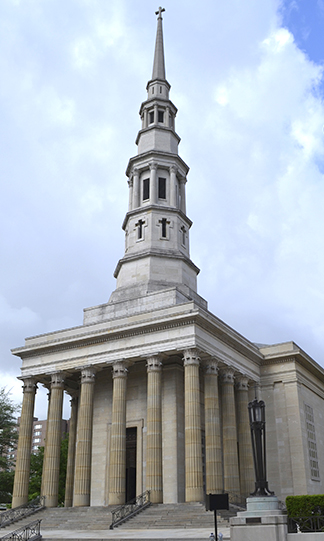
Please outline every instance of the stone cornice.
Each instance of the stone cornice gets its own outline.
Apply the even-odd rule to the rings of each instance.
[[[114,277],[117,278],[121,267],[123,263],[127,262],[141,259],[149,257],[157,257],[169,259],[179,259],[185,262],[189,266],[199,275],[200,270],[190,259],[180,252],[168,251],[150,249],[142,252],[138,252],[133,254],[126,255],[118,261],[116,268],[114,272]]]
[[[134,216],[147,214],[147,213],[155,210],[161,213],[162,215],[166,213],[176,214],[180,216],[180,217],[186,224],[190,228],[193,223],[184,212],[177,208],[168,206],[162,206],[157,204],[155,205],[148,205],[144,207],[138,207],[127,212],[125,216],[124,220],[122,224],[122,229],[125,230],[128,222],[129,218]]]
[[[156,160],[162,168],[165,166],[167,167],[173,164],[177,164],[183,168],[185,177],[189,171],[189,167],[179,155],[177,154],[156,150],[149,150],[149,151],[142,153],[130,158],[126,171],[126,176],[129,177],[131,173],[133,167],[141,168],[140,163],[148,167],[149,162],[152,158]],[[166,128],[164,129],[170,130],[170,128]]]

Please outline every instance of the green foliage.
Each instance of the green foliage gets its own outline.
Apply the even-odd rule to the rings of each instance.
[[[39,447],[37,452],[31,455],[30,477],[29,482],[29,501],[40,495],[44,453],[44,447]],[[68,435],[65,434],[61,442],[60,461],[59,491],[58,500],[58,505],[64,505],[65,493],[65,487],[67,463],[68,447]]]
[[[17,424],[16,415],[20,407],[14,404],[10,396],[10,391],[8,391],[4,388],[0,388],[0,503],[4,502],[6,503],[11,501],[12,494],[14,473],[12,470],[14,465],[12,460],[7,456],[16,448],[18,436],[17,433]]]
[[[286,497],[286,505],[289,518],[290,517],[299,517],[324,516],[324,495],[322,494],[320,495],[312,495],[290,496]]]

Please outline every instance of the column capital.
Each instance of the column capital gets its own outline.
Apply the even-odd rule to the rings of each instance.
[[[178,169],[175,165],[171,165],[169,169],[170,171],[170,173],[174,173],[177,174],[178,170]]]
[[[51,389],[58,388],[60,389],[64,387],[64,376],[63,372],[57,372],[53,374],[51,374]]]
[[[81,369],[81,385],[84,383],[94,383],[95,379],[96,371],[96,369],[92,367],[83,367],[85,368]]]
[[[37,382],[35,378],[31,377],[28,377],[24,378],[18,378],[22,380],[23,384],[22,388],[24,393],[30,392],[31,393],[36,393],[37,389]]]
[[[150,171],[151,170],[157,170],[158,166],[159,165],[155,162],[153,162],[149,164]]]
[[[125,361],[118,361],[114,363],[112,367],[112,375],[113,379],[118,378],[126,378],[127,376],[128,371],[127,366],[127,362]]]
[[[132,187],[133,185],[133,174],[131,174],[131,176],[129,178],[128,183],[129,187]]]
[[[205,368],[205,374],[210,375],[218,375],[219,371],[219,362],[218,360],[214,358],[211,358],[206,361],[204,366]]]
[[[235,371],[232,367],[228,366],[228,367],[222,369],[221,373],[222,383],[225,384],[233,384],[234,386],[234,375]]]
[[[135,176],[137,175],[138,177],[139,173],[139,169],[135,167],[135,168],[132,169],[132,175]]]
[[[249,379],[247,375],[243,374],[237,374],[235,378],[235,386],[238,391],[248,391],[249,385],[248,386]]]
[[[154,355],[152,356],[147,358],[147,362],[146,366],[147,368],[147,372],[160,372],[162,369],[163,364],[160,355]]]
[[[198,365],[199,367],[200,362],[200,358],[198,354],[198,350],[195,348],[191,348],[193,349],[188,349],[184,350],[183,355],[184,366],[194,365]]]
[[[185,185],[187,181],[187,178],[183,176],[179,178],[179,180],[180,184],[181,184]]]

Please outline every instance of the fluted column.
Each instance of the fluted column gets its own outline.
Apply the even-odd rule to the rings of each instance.
[[[176,175],[177,173],[177,169],[175,166],[171,166],[170,169],[170,206],[173,207],[177,208],[178,207],[177,198],[177,179]]]
[[[200,397],[199,374],[199,368],[200,360],[195,349],[184,351],[184,378],[185,400],[185,495],[187,502],[196,501],[203,501],[204,496],[203,491],[202,451],[201,432]]]
[[[42,484],[43,494],[46,498],[45,503],[46,507],[56,507],[58,504],[59,474],[60,464],[61,431],[62,421],[63,394],[64,390],[64,378],[62,373],[57,373],[52,375],[51,380],[51,387],[49,413],[47,421],[47,425],[45,447],[43,469],[43,475]]]
[[[228,491],[231,499],[236,499],[240,494],[239,471],[238,461],[237,442],[236,413],[235,408],[234,385],[234,370],[229,367],[222,372],[222,408],[223,430],[223,445],[224,467],[224,488],[227,493]]]
[[[249,396],[248,385],[248,378],[244,375],[236,377],[237,418],[239,450],[239,462],[240,480],[241,496],[246,499],[254,489],[254,470],[252,448],[248,409]]]
[[[113,367],[113,393],[112,416],[110,452],[109,477],[109,505],[116,504],[125,504],[126,482],[126,397],[127,375],[127,368],[125,362],[116,362]]]
[[[133,207],[133,178],[132,175],[128,182],[129,188],[129,196],[128,211],[131,211]]]
[[[31,450],[33,423],[33,418],[35,397],[37,386],[34,378],[25,378],[23,381],[23,401],[20,420],[19,433],[14,484],[13,490],[12,507],[17,507],[28,502],[28,494]]]
[[[159,356],[154,356],[147,359],[147,433],[146,488],[151,491],[151,503],[160,503],[163,501],[162,478],[162,397],[161,393],[162,389],[162,363]]]
[[[152,163],[151,165],[150,163],[150,200],[151,204],[157,204],[157,165],[156,163]]]
[[[66,476],[65,495],[65,507],[72,507],[73,501],[74,476],[75,466],[75,456],[76,442],[77,422],[78,398],[77,394],[73,394],[70,402],[71,404],[71,409],[69,429],[69,440],[68,447],[67,468]]]
[[[132,208],[134,209],[139,207],[140,205],[140,194],[139,177],[139,173],[138,169],[135,168],[133,171],[133,203]]]
[[[222,461],[219,403],[218,382],[218,361],[214,359],[209,359],[205,366],[204,388],[205,402],[205,446],[206,468],[206,493],[220,493],[223,488]]]
[[[91,464],[92,437],[93,417],[93,399],[95,378],[96,370],[91,367],[87,367],[81,370],[81,383],[80,398],[78,414],[76,442],[75,461],[74,490],[73,503],[73,507],[82,506],[90,506]]]

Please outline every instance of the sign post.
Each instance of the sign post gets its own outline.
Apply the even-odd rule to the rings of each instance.
[[[228,493],[224,493],[226,494],[206,494],[206,511],[214,511],[215,533],[215,537],[216,541],[217,541],[218,537],[217,528],[217,510],[227,509],[228,511],[229,507],[229,500]]]

